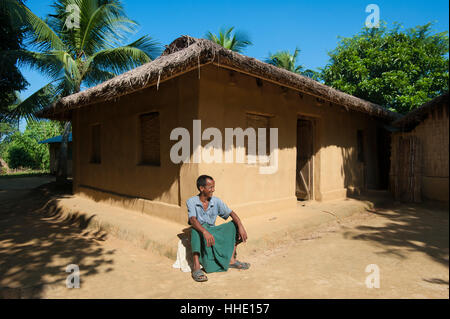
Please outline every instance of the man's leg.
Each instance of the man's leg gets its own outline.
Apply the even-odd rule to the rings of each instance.
[[[236,261],[236,248],[238,244],[235,244],[233,252],[230,260],[230,264],[234,264]]]
[[[193,255],[193,269],[194,267],[193,271],[198,270],[201,268],[199,260],[199,254],[198,252],[194,252]]]
[[[201,239],[202,235],[197,231],[193,228],[191,228],[191,249],[193,256],[193,271],[201,269],[199,258],[201,249]]]
[[[239,235],[237,231],[237,227],[235,224],[236,230],[236,235],[234,248],[230,261],[230,265],[232,265],[236,264],[237,261],[237,253],[236,251],[237,245],[243,242],[242,239],[239,238]],[[250,265],[249,263],[243,263],[239,262],[236,268],[236,265],[232,268],[244,269],[248,269]],[[234,224],[234,221],[233,222]]]
[[[201,271],[200,271],[201,265],[200,267],[199,257],[199,253],[197,252],[193,252],[193,266],[192,275],[195,281],[205,281],[208,279],[206,275]],[[199,271],[201,272],[199,273],[195,273],[198,271]]]
[[[195,272],[200,271],[201,267],[199,259],[201,248],[201,235],[196,230],[192,228],[191,231],[191,245],[193,256],[193,268],[192,272],[193,276],[196,281],[203,281],[207,280],[207,276],[202,272],[201,276]]]
[[[236,254],[236,248],[238,244],[242,243],[242,239],[239,238],[238,229],[238,228],[235,222],[233,220],[232,222],[236,229],[235,243],[233,252],[230,260],[230,264],[234,264],[236,261],[237,252]]]

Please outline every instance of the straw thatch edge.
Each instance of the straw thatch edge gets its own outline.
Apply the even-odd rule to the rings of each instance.
[[[206,39],[198,39],[187,36],[183,36],[173,41],[159,58],[125,73],[86,90],[60,99],[47,108],[37,113],[36,116],[44,118],[63,119],[70,119],[70,110],[92,104],[106,101],[141,90],[147,87],[156,85],[192,70],[199,69],[204,65],[212,63],[221,67],[235,70],[314,96],[346,108],[362,112],[391,121],[398,119],[398,114],[387,110],[378,105],[344,93],[308,78],[226,49]]]

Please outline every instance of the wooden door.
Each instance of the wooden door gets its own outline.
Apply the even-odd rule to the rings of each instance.
[[[421,202],[421,160],[420,156],[421,152],[421,147],[419,139],[414,136],[408,136],[406,137],[400,137],[398,142],[397,151],[397,158],[396,169],[397,173],[394,193],[396,201],[397,200],[408,202]]]
[[[313,149],[313,123],[311,120],[303,119],[298,119],[297,124],[297,157],[296,180],[296,195],[298,199],[305,200],[312,199],[313,179],[313,165],[312,161]]]

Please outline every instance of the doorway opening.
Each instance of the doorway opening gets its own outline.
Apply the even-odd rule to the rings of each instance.
[[[381,190],[387,190],[389,187],[389,174],[391,163],[390,164],[391,152],[391,133],[382,127],[377,127],[377,148],[378,146],[377,152],[378,156],[379,176],[378,188]]]
[[[297,119],[297,139],[296,182],[296,195],[298,200],[310,200],[314,199],[314,163],[313,159],[314,149],[314,120],[306,117],[301,117]]]

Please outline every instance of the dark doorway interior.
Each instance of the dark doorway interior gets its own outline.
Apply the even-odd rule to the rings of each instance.
[[[391,146],[391,136],[390,132],[385,129],[381,127],[377,127],[377,145],[378,149],[377,151],[378,157],[378,161],[380,176],[379,178],[378,189],[387,190],[389,186],[389,172],[390,168]]]

